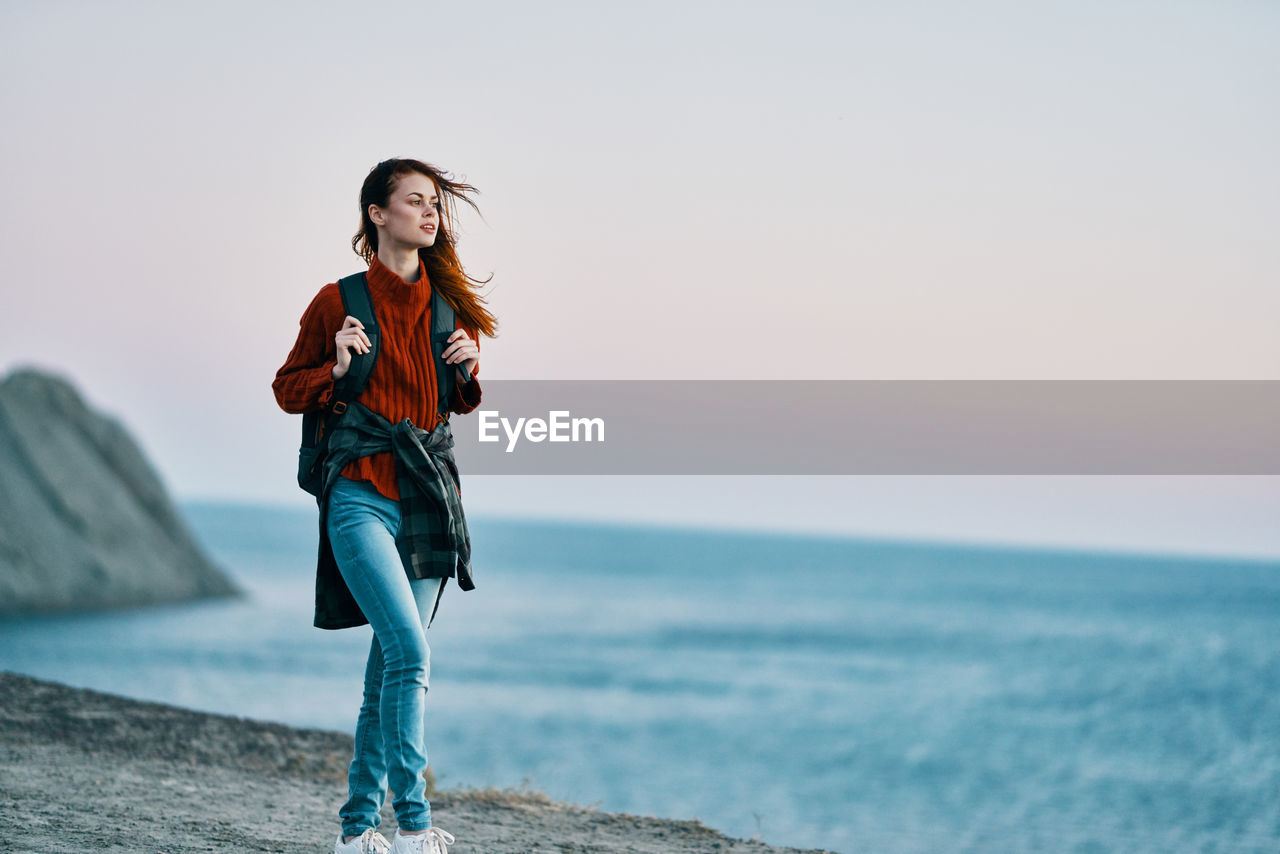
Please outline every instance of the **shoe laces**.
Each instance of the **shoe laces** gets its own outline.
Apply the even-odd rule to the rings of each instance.
[[[367,828],[359,839],[358,850],[363,854],[389,854],[391,849],[391,845],[385,837],[373,828]]]
[[[420,835],[423,840],[423,854],[448,854],[447,844],[452,844],[456,841],[453,835],[433,825],[427,829],[425,833]]]

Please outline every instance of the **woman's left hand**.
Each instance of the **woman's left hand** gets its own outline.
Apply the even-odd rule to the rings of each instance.
[[[478,346],[467,334],[463,329],[456,329],[447,340],[443,356],[447,364],[456,364],[460,368],[464,366],[473,375],[478,364]],[[458,383],[463,382],[462,370],[457,370],[456,374]]]

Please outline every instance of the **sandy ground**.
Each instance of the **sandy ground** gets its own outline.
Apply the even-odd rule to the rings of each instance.
[[[197,712],[0,672],[0,850],[40,854],[226,852],[283,852],[287,854],[330,854],[339,827],[336,812],[346,795],[345,772],[354,746],[351,735]],[[528,852],[601,852],[754,854],[801,851],[727,837],[697,821],[677,821],[613,813],[551,800],[537,792],[502,790],[433,790],[429,781],[433,823],[458,838],[449,854]],[[380,830],[388,837],[396,831],[388,797]]]

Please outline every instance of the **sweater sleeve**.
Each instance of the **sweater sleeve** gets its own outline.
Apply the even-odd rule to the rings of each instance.
[[[331,373],[337,363],[334,336],[338,330],[338,323],[327,309],[330,295],[329,290],[337,285],[321,289],[301,317],[299,334],[287,359],[277,372],[272,386],[278,405],[287,413],[302,413],[324,409],[332,400],[335,383]]]
[[[482,396],[482,389],[478,381],[479,361],[471,373],[471,381],[464,384],[455,382],[450,402],[450,411],[459,414],[467,414],[479,406]],[[480,347],[479,337],[473,330],[459,325],[459,328],[464,328],[468,335],[475,343],[478,351]]]

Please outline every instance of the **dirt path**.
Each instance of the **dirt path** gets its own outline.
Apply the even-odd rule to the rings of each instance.
[[[346,796],[345,775],[353,744],[351,735],[191,711],[0,672],[0,850],[58,854],[184,854],[188,852],[281,852],[285,854],[330,854],[338,828],[336,808]],[[550,800],[539,793],[504,791],[436,791],[430,795],[433,823],[458,838],[449,854],[540,852],[629,852],[633,854],[747,854],[798,854],[800,850],[729,838],[695,821],[677,821],[612,813]],[[389,803],[384,807],[382,832],[389,837],[396,827]]]

